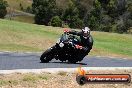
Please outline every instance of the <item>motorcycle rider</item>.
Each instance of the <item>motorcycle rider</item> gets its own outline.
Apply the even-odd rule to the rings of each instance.
[[[91,35],[90,34],[90,28],[86,27],[84,27],[84,30],[83,28],[81,32],[74,31],[76,30],[73,30],[69,31],[71,30],[66,31],[70,34],[71,34],[75,35],[80,36],[80,41],[81,39],[80,43],[82,47],[82,50],[84,50],[84,52],[89,53],[92,48],[93,44],[93,39]]]

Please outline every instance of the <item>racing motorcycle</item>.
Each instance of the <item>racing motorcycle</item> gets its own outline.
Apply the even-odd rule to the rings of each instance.
[[[88,53],[85,52],[81,49],[84,47],[80,46],[80,40],[74,35],[67,33],[69,32],[64,31],[64,32],[58,40],[55,45],[48,49],[41,55],[40,59],[42,63],[47,63],[53,59],[60,60],[61,62],[65,62],[63,61],[71,63],[75,63],[79,61],[79,62],[83,60],[83,59]]]

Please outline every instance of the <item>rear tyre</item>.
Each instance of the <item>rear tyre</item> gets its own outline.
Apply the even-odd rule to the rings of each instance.
[[[73,56],[70,58],[68,60],[69,63],[74,63],[74,64],[83,60],[83,58],[79,56],[75,55],[76,56]]]
[[[71,58],[67,61],[70,63],[74,63],[74,65],[77,61],[78,63],[78,60],[74,58]]]

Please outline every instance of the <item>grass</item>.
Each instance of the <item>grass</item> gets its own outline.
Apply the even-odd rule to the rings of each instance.
[[[8,83],[2,79],[0,79],[0,87],[6,85]]]
[[[30,16],[26,15],[28,16],[24,15],[26,16],[18,16],[9,18],[5,18],[7,19],[16,21],[28,23],[32,23],[33,25],[34,21],[34,16]]]
[[[41,52],[45,50],[55,44],[55,43],[60,36],[63,32],[62,28],[46,26],[33,24],[24,23],[20,22],[4,20],[0,19],[0,51],[19,51],[17,52],[24,51],[24,52],[27,51]],[[94,45],[92,50],[89,55],[105,56],[126,57],[131,58],[132,56],[132,35],[128,34],[106,33],[108,32],[97,32],[93,31],[92,34],[92,35],[94,39]]]
[[[57,73],[59,74],[57,75],[66,76],[67,74],[67,72],[61,71]]]
[[[7,14],[9,15],[10,13],[10,15],[14,13],[19,14],[25,14],[22,16],[8,17],[6,17],[6,19],[13,20],[21,22],[32,23],[34,23],[34,16],[31,16],[33,15],[22,11],[21,6],[20,8],[20,3],[25,11],[27,8],[27,7],[31,7],[32,5],[32,0],[5,0],[8,2],[9,6],[7,8]]]
[[[18,80],[7,80],[1,79],[0,82],[0,87],[7,85],[17,85],[19,83]]]
[[[52,30],[53,29],[52,27],[40,26],[33,24],[22,23],[13,21],[4,20],[0,20],[0,50],[15,51],[41,51],[46,48],[51,46],[51,45],[55,43],[56,39],[61,35],[59,35],[61,31],[59,30],[57,31],[55,30],[59,28],[54,28],[56,29]]]
[[[25,9],[29,6],[31,6],[32,2],[31,0],[5,0],[8,2],[9,6],[9,7],[19,10],[21,10],[20,6],[20,2],[24,9]]]
[[[39,75],[38,78],[42,80],[48,80],[50,78],[47,76],[43,75]]]
[[[115,57],[117,55],[124,56],[122,55],[128,56],[132,56],[132,35],[124,34],[111,33],[99,32],[95,32],[93,33],[94,37],[94,42],[95,40],[94,47],[95,51],[101,54],[101,53],[105,55],[105,54],[109,55],[107,54],[112,55],[112,54],[114,55],[115,53]]]
[[[37,81],[38,79],[38,78],[30,74],[31,75],[27,74],[29,75],[25,75],[22,80],[22,81],[33,82]]]
[[[0,44],[1,51],[2,50],[8,50],[6,51],[10,50],[13,51],[22,50],[23,49],[25,51],[36,51],[41,50],[37,48],[24,45],[16,44]]]
[[[78,85],[76,81],[76,73],[67,73],[70,75],[60,75],[55,73],[53,74],[45,73],[37,74],[31,73],[33,74],[29,73],[21,74],[12,73],[14,74],[10,74],[0,75],[0,88],[83,88],[81,87],[86,88],[99,88],[97,87],[103,88],[107,88],[109,85],[109,88],[131,88],[132,86],[132,81],[131,83],[119,84],[113,85],[115,84],[93,84],[89,83],[91,84],[86,84],[82,86]],[[132,70],[122,70],[116,69],[118,70],[111,70],[107,71],[103,70],[90,70],[90,73],[95,74],[128,74],[132,75]],[[44,79],[40,79],[42,78],[40,76],[44,77]],[[46,77],[46,81],[45,79]]]
[[[34,84],[40,81],[48,81],[50,77],[51,79],[52,75],[46,73],[40,74],[27,73],[25,74],[18,74],[14,73],[16,74],[10,74],[2,76],[0,74],[0,88],[2,87],[3,88],[3,86],[8,86],[6,85],[11,86],[15,86],[19,84],[19,85],[23,85],[23,86],[28,84],[28,86],[32,87],[36,85]]]

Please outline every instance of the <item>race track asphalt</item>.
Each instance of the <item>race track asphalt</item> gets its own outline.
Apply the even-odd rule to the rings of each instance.
[[[75,68],[79,66],[80,64],[84,67],[132,67],[132,58],[131,60],[119,58],[102,57],[90,56],[85,57],[80,63],[72,64],[71,64],[64,62],[63,63],[57,60],[54,60],[54,59],[49,63],[40,63],[40,59],[39,59],[41,54],[35,53],[9,53],[3,52],[5,53],[0,53],[0,70],[5,70],[22,69],[36,69],[53,68]]]

